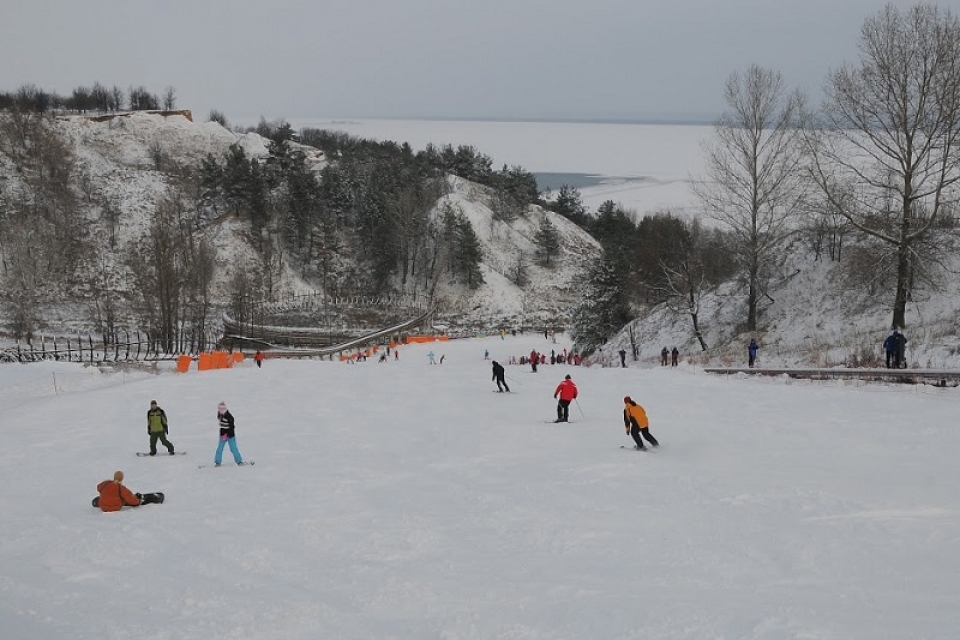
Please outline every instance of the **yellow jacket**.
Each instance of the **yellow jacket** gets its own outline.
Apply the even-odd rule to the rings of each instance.
[[[644,408],[638,404],[634,403],[626,403],[623,412],[625,428],[629,431],[631,424],[635,422],[640,429],[649,428],[648,418]]]

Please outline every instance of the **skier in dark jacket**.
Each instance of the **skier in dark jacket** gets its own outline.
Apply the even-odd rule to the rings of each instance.
[[[898,331],[895,331],[896,339],[895,368],[899,369],[902,368],[906,368],[905,353],[905,345],[907,340],[904,334]]]
[[[498,388],[498,392],[502,392],[505,390],[510,393],[510,390],[505,380],[505,370],[495,359],[492,363],[493,380],[495,380]]]
[[[755,339],[751,339],[751,340],[748,346],[748,355],[749,357],[748,362],[750,368],[754,367],[759,346],[758,345]]]
[[[150,455],[153,456],[157,454],[157,442],[158,440],[167,448],[169,455],[174,455],[174,445],[167,439],[168,427],[167,418],[163,409],[159,407],[157,401],[153,400],[147,413],[147,432],[150,437]]]
[[[897,347],[897,332],[895,329],[884,341],[883,346],[885,353],[885,360],[886,368],[892,368],[893,363],[895,362]]]

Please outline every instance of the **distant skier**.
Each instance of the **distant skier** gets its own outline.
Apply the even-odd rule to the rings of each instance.
[[[626,352],[624,349],[620,349],[618,353],[619,353],[622,368],[626,368],[625,357],[626,359]]]
[[[748,364],[750,368],[754,367],[756,360],[756,358],[759,347],[755,339],[751,339],[751,340],[748,346]]]
[[[433,351],[431,350],[427,355],[429,360],[429,364],[434,365],[432,364],[436,364],[435,355]]]
[[[661,351],[661,366],[667,366],[668,362],[669,351],[665,346]]]
[[[557,387],[554,394],[554,398],[559,397],[557,408],[557,420],[554,422],[568,422],[569,414],[569,405],[578,395],[578,389],[568,373]]]
[[[906,368],[905,353],[905,346],[907,339],[903,333],[895,329],[896,339],[895,368],[899,369],[902,368]]]
[[[235,435],[235,421],[224,402],[220,402],[218,406],[219,438],[218,446],[215,455],[215,466],[221,466],[223,450],[225,445],[228,445],[233,456],[235,463],[239,465],[243,463],[242,457],[237,447]]]
[[[159,407],[156,400],[152,400],[150,404],[150,408],[147,413],[147,432],[150,438],[150,451],[149,455],[154,456],[157,452],[157,443],[158,439],[166,448],[169,455],[175,455],[174,445],[167,439],[168,427],[167,418],[163,409]]]
[[[885,360],[886,368],[890,369],[896,360],[897,344],[897,337],[898,333],[895,328],[888,337],[884,341],[883,346],[885,353]]]
[[[505,369],[496,361],[492,361],[493,380],[497,382],[498,392],[502,392],[505,390],[510,393],[510,390],[505,380]]]
[[[646,439],[653,447],[658,447],[659,443],[655,437],[649,432],[649,424],[646,412],[643,407],[635,402],[628,395],[624,399],[624,405],[623,416],[626,433],[631,436],[636,443],[635,448],[641,451],[646,450],[642,439]]]
[[[258,368],[262,368],[262,363],[264,359],[264,355],[262,351],[257,350],[255,354],[254,359]]]
[[[674,367],[678,366],[679,351],[675,346],[671,352],[671,366]]]

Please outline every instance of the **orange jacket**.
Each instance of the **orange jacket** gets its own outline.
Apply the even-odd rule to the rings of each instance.
[[[634,403],[626,403],[624,409],[624,419],[625,427],[629,429],[632,422],[635,421],[640,429],[647,428],[649,427],[648,418],[644,408],[638,404]]]
[[[99,507],[104,512],[109,512],[118,511],[124,506],[140,506],[140,501],[136,495],[120,483],[113,480],[105,480],[97,485],[97,490],[99,493]]]

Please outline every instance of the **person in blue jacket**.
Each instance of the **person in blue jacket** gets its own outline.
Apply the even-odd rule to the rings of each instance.
[[[884,341],[883,346],[886,358],[885,357],[886,368],[892,368],[892,365],[896,357],[897,343],[897,332],[895,328],[888,337]]]
[[[748,354],[749,358],[748,363],[751,368],[755,365],[756,358],[759,347],[755,339],[751,339],[751,340],[748,346]]]

